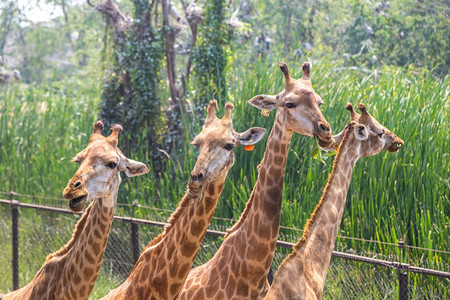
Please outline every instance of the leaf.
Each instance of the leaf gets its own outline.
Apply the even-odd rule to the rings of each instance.
[[[325,156],[328,158],[329,157],[331,157],[337,154],[337,151],[336,150],[332,150],[334,151],[327,152]]]
[[[319,148],[318,146],[314,148],[311,154],[313,159],[318,159],[319,152]]]

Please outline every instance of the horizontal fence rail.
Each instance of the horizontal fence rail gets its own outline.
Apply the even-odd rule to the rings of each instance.
[[[450,272],[448,272],[415,266],[399,262],[379,259],[348,253],[333,251],[332,257],[352,261],[393,269],[397,272],[397,278],[399,286],[398,291],[398,299],[408,299],[408,291],[410,288],[408,282],[408,274],[413,273],[439,277],[447,280],[450,279]],[[83,212],[76,213],[67,209],[40,205],[20,202],[14,199],[14,193],[11,193],[10,199],[0,199],[0,204],[11,206],[11,238],[12,256],[11,260],[12,264],[12,285],[14,290],[19,289],[19,238],[18,234],[19,218],[18,207],[47,211],[60,214],[77,215],[82,215]],[[133,264],[139,258],[139,240],[138,225],[145,225],[164,228],[169,223],[130,217],[118,216],[114,216],[114,220],[123,223],[127,223],[131,224],[131,231],[130,236],[132,247]],[[281,249],[292,249],[295,243],[278,240],[277,247]],[[208,229],[206,233],[207,236],[224,237],[226,232]],[[401,249],[406,246],[400,241],[397,246]],[[436,252],[450,253],[450,252],[436,250]],[[131,206],[137,206],[136,200]],[[431,248],[426,250],[434,251]]]

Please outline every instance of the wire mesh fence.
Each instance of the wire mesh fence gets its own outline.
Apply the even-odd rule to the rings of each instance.
[[[428,255],[424,255],[423,261],[419,260],[405,262],[401,247],[396,246],[392,253],[359,252],[356,256],[356,251],[338,242],[330,263],[324,293],[324,299],[450,299],[450,280],[449,253],[445,251],[434,252],[434,255],[440,255],[440,264],[429,263]],[[80,216],[64,209],[39,205],[33,205],[5,200],[0,200],[0,267],[0,292],[4,293],[25,285],[31,280],[42,265],[47,255],[59,249],[70,239],[75,225]],[[132,270],[134,263],[142,249],[161,232],[161,228],[171,212],[151,211],[146,215],[149,220],[129,218],[133,213],[133,205],[130,210],[118,210],[119,216],[115,217],[110,233],[102,265],[91,299],[98,299],[123,282]],[[224,219],[215,219],[205,237],[193,266],[201,265],[213,257],[222,243],[225,230],[233,224],[234,220]],[[291,251],[292,242],[296,242],[301,235],[299,230],[285,228],[281,232],[273,262],[269,280],[282,261]],[[13,234],[15,223],[17,226],[17,243],[14,244]],[[14,211],[18,212],[14,218]]]

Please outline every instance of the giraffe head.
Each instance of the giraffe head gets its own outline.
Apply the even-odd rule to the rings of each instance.
[[[332,141],[331,129],[329,124],[325,119],[320,111],[319,106],[323,104],[321,97],[313,90],[310,78],[311,65],[308,61],[303,64],[303,74],[302,78],[296,80],[290,76],[288,67],[286,63],[280,62],[280,68],[284,75],[285,79],[285,87],[281,92],[275,95],[258,95],[249,100],[249,104],[263,110],[271,111],[277,107],[282,111],[284,118],[284,123],[287,130],[295,131],[300,134],[312,137],[317,137],[320,145],[324,147],[330,145]]]
[[[142,163],[129,159],[121,153],[118,147],[118,139],[119,133],[123,130],[121,125],[116,124],[111,127],[112,132],[110,136],[106,137],[102,136],[101,132],[104,126],[101,120],[94,123],[94,128],[87,147],[76,155],[72,160],[80,165],[75,174],[69,181],[63,192],[63,196],[69,200],[69,206],[72,211],[81,211],[88,199],[100,198],[109,194],[117,190],[121,182],[120,171],[124,171],[127,176],[131,177],[145,174],[149,172],[148,168]]]
[[[347,138],[355,140],[350,143],[357,149],[358,158],[376,155],[383,150],[386,150],[390,152],[397,152],[404,144],[403,140],[382,125],[373,117],[368,112],[364,104],[358,104],[358,108],[361,112],[361,114],[356,113],[351,103],[348,103],[345,108],[350,112],[351,120],[347,125],[343,131],[335,136],[334,137],[335,142],[326,149],[329,150],[340,145],[347,131],[350,131]]]
[[[221,119],[217,118],[215,114],[215,110],[217,106],[217,101],[211,100],[207,109],[207,116],[202,130],[194,139],[192,143],[199,149],[199,155],[194,168],[190,176],[190,185],[201,185],[205,183],[216,179],[228,171],[234,163],[234,148],[243,145],[252,145],[257,143],[264,136],[266,129],[258,127],[253,127],[241,133],[236,132],[233,128],[231,113],[234,107],[232,103],[226,103],[225,108],[225,116]]]

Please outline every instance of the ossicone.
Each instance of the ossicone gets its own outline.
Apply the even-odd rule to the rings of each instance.
[[[311,64],[310,62],[304,62],[304,63],[302,67],[303,73],[302,79],[305,80],[310,80]]]
[[[287,83],[291,81],[292,80],[292,76],[291,78],[287,64],[283,61],[279,64],[279,66],[284,75],[286,82]]]
[[[358,105],[358,109],[362,112],[367,112],[366,106],[362,103],[359,103]]]
[[[98,120],[100,121],[96,121],[93,125],[93,134],[101,134],[102,129],[103,131],[104,125],[103,123],[102,120]]]
[[[108,138],[109,141],[115,146],[117,146],[118,142],[119,133],[123,131],[123,127],[121,125],[117,124],[113,124],[110,129],[112,130],[112,132]]]
[[[123,131],[123,127],[119,124],[113,124],[110,129],[114,132],[115,132],[119,133]]]
[[[345,107],[350,113],[351,119],[351,121],[356,121],[357,117],[359,116],[355,111],[351,103],[347,103]]]
[[[217,101],[215,100],[210,100],[209,104],[207,108],[207,116],[205,121],[205,125],[211,122],[215,119],[215,112],[217,105]]]
[[[225,105],[225,114],[223,118],[222,117],[222,121],[231,121],[231,115],[233,108],[234,110],[234,105],[232,103],[228,102]]]

